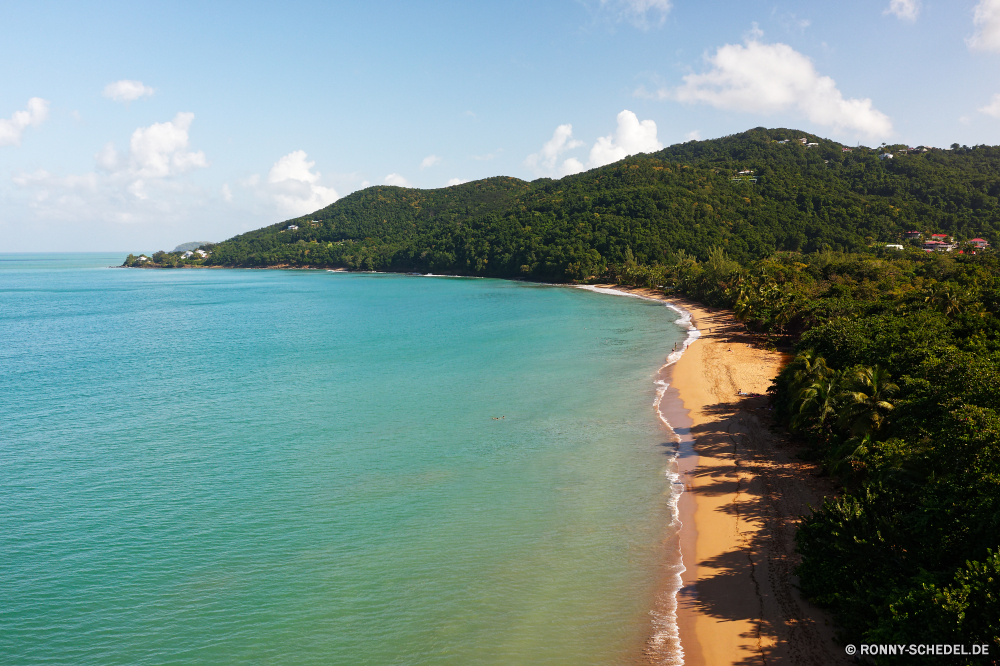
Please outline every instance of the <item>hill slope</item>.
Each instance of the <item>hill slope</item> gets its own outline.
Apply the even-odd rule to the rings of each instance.
[[[907,152],[900,146],[886,148],[894,158],[879,158],[882,149],[857,148],[845,153],[841,144],[793,130],[758,128],[738,135],[678,145],[558,180],[542,179],[530,182],[502,176],[431,191],[378,185],[356,192],[315,213],[250,232],[216,245],[208,263],[231,266],[308,265],[396,271],[447,272],[500,277],[529,277],[553,280],[579,279],[601,272],[607,264],[634,260],[654,265],[679,248],[703,259],[714,244],[742,263],[783,250],[860,250],[875,242],[897,242],[903,230],[939,231],[963,238],[982,236],[996,245],[1000,231],[1000,148],[986,146]],[[743,170],[753,170],[757,183],[732,179]],[[798,142],[801,136],[818,145],[809,148]]]

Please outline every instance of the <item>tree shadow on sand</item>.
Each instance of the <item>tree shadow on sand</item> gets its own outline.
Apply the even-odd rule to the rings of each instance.
[[[832,638],[832,630],[817,623],[818,611],[799,595],[794,569],[798,562],[794,537],[799,520],[831,490],[812,466],[792,457],[788,446],[768,430],[765,399],[742,397],[714,406],[705,413],[712,417],[708,422],[692,427],[687,435],[696,438],[698,455],[714,458],[712,466],[701,465],[694,471],[698,496],[734,498],[715,509],[728,517],[719,523],[734,534],[735,544],[727,551],[697,564],[697,580],[680,591],[679,601],[689,609],[720,622],[748,621],[754,629],[739,634],[748,657],[737,664],[797,664],[821,666],[852,663]]]

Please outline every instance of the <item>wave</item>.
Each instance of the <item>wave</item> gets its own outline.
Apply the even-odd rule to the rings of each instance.
[[[653,405],[659,419],[669,431],[671,440],[678,446],[674,451],[666,473],[670,491],[667,502],[670,512],[670,521],[667,527],[669,536],[667,542],[671,557],[667,565],[668,583],[657,599],[657,607],[651,611],[654,629],[648,643],[649,655],[665,666],[682,666],[684,662],[684,652],[681,644],[677,619],[678,595],[683,585],[682,575],[686,570],[681,553],[680,542],[680,532],[683,524],[680,519],[679,502],[685,488],[678,467],[680,438],[661,408],[669,383],[662,379],[655,379],[656,392]],[[688,332],[679,349],[671,351],[656,375],[662,375],[665,370],[677,362],[693,341],[700,337],[700,331],[693,325],[691,313],[678,306],[654,297],[621,291],[616,289],[589,285],[575,285],[579,288],[603,294],[632,297],[662,303],[680,315],[674,323]]]

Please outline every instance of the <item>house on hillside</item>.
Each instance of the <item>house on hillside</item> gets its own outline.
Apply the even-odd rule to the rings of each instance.
[[[814,142],[810,142],[806,144],[806,147],[809,148],[818,147],[819,145],[818,143]]]
[[[789,142],[788,138],[784,140],[780,140],[776,142],[779,144],[785,144]]]
[[[185,251],[181,256],[182,259],[187,259],[195,254],[191,251]]]
[[[804,137],[797,140],[803,145],[807,144],[808,140],[808,139]]]
[[[199,248],[199,249],[194,252],[203,258],[208,257],[210,253],[209,253],[204,250]]]
[[[974,238],[969,241],[969,244],[981,249],[988,247],[989,243],[985,240],[981,238]]]
[[[885,160],[889,159],[893,159],[894,155],[891,153],[885,152],[878,155],[879,159]]]
[[[930,239],[934,240],[947,243],[953,240],[946,234],[932,234]]]
[[[290,224],[292,225],[288,225],[287,230],[296,230],[299,228],[298,225]]]
[[[918,231],[908,231],[903,233],[903,240],[911,240],[920,239],[922,234]]]
[[[848,153],[853,151],[853,149],[848,147],[843,147],[842,150],[843,153]]]
[[[137,262],[147,262],[152,260],[144,255],[140,255],[137,260]]]
[[[955,246],[941,241],[929,240],[923,243],[922,249],[927,252],[949,252],[954,250]]]

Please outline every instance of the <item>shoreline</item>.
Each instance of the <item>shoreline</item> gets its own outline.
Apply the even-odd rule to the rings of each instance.
[[[658,370],[657,381],[668,385],[662,396],[661,419],[667,421],[677,440],[676,472],[684,488],[676,507],[682,527],[676,543],[664,543],[665,552],[681,552],[684,569],[675,604],[671,598],[677,586],[668,573],[662,581],[654,616],[670,615],[676,607],[676,626],[686,666],[722,666],[732,664],[853,664],[834,639],[834,628],[825,613],[801,597],[796,588],[794,538],[798,517],[836,491],[830,480],[818,476],[818,466],[795,458],[796,448],[772,431],[765,391],[787,359],[784,355],[752,346],[754,341],[728,311],[704,306],[681,298],[669,298],[654,290],[599,284],[600,290],[662,301],[688,314],[701,335],[690,338],[674,364],[669,362]],[[662,638],[655,635],[663,630],[655,626],[642,659],[647,663],[675,663]]]

